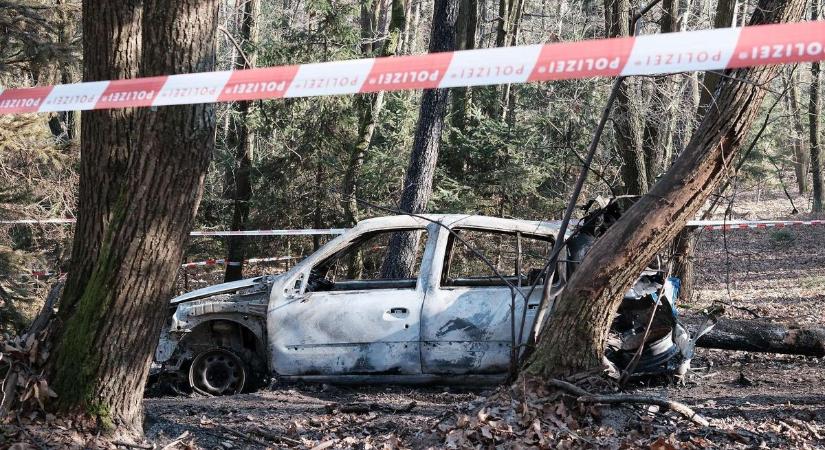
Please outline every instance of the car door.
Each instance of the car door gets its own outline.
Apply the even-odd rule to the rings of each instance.
[[[358,237],[349,245],[313,266],[305,291],[271,312],[270,320],[289,324],[289,329],[278,330],[279,345],[275,350],[275,370],[282,375],[412,375],[421,373],[420,354],[420,315],[425,293],[420,277],[422,260],[426,261],[425,251],[432,251],[426,244],[428,234],[423,229],[410,232],[419,234],[416,256],[418,271],[409,278],[397,279],[384,279],[379,275],[390,237],[399,230],[384,231]],[[353,265],[363,267],[360,275]]]
[[[543,282],[539,283],[529,296],[524,331],[521,333],[521,320],[525,305],[524,297],[519,294],[513,299],[510,288],[464,244],[445,233],[439,237],[439,250],[434,257],[434,261],[443,261],[443,265],[435,263],[432,278],[422,312],[422,370],[428,374],[494,374],[507,372],[510,364],[512,344],[520,335],[525,343],[543,291]],[[463,240],[486,256],[513,285],[521,286],[525,296],[552,246],[551,239],[539,236],[527,237],[520,234],[495,231],[457,229]],[[511,321],[511,310],[515,311],[516,322]],[[518,260],[521,277],[516,274]]]

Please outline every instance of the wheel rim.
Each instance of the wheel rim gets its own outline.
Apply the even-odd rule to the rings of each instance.
[[[190,386],[199,393],[210,395],[226,395],[240,393],[244,387],[246,374],[244,363],[235,355],[227,350],[216,349],[199,354],[192,363],[189,373]]]

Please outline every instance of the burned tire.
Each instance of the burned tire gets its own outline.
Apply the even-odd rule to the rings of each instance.
[[[200,353],[193,359],[189,371],[189,385],[196,392],[209,396],[230,395],[241,393],[247,384],[248,367],[237,355],[232,352],[224,349],[212,349]]]

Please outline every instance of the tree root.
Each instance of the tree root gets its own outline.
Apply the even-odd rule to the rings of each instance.
[[[577,401],[584,403],[592,403],[613,404],[630,403],[656,405],[662,407],[667,408],[681,415],[695,423],[701,426],[709,426],[709,421],[683,403],[658,397],[626,394],[602,395],[592,395],[580,387],[564,381],[556,379],[551,379],[547,383],[554,387],[564,390],[577,396]]]

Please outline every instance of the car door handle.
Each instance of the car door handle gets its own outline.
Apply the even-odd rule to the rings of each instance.
[[[395,307],[388,310],[389,314],[405,314],[408,312],[407,308],[401,307]]]

